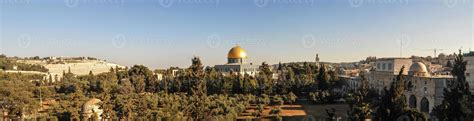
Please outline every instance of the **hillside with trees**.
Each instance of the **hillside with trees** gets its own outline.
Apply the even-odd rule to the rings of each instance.
[[[385,89],[383,95],[378,95],[368,87],[366,78],[363,74],[363,84],[358,90],[347,93],[338,90],[346,83],[337,77],[337,73],[324,64],[316,65],[312,63],[296,64],[279,64],[275,72],[271,71],[268,64],[262,63],[260,67],[260,73],[254,77],[247,75],[240,75],[236,73],[226,76],[211,67],[204,67],[200,59],[196,57],[191,60],[191,65],[184,69],[172,68],[165,70],[152,70],[142,65],[136,65],[129,68],[111,68],[109,72],[79,76],[70,72],[64,72],[60,81],[52,83],[46,80],[42,80],[41,75],[0,73],[0,102],[0,111],[8,116],[3,119],[29,119],[70,120],[74,121],[85,120],[97,120],[97,115],[89,118],[81,116],[81,110],[84,103],[88,100],[97,98],[102,101],[98,104],[104,112],[99,116],[106,120],[235,120],[242,114],[247,113],[256,119],[261,119],[266,106],[277,106],[271,109],[270,118],[281,120],[279,113],[281,105],[299,103],[301,99],[307,99],[307,103],[314,105],[341,103],[350,105],[350,109],[347,113],[349,120],[375,119],[380,120],[393,120],[401,116],[406,116],[412,119],[427,120],[426,116],[418,111],[408,107],[402,91],[407,90],[403,76],[398,76],[391,86]],[[464,99],[469,99],[466,90],[465,79],[462,78],[463,64],[462,57],[454,62],[453,74],[457,74],[459,85],[447,90],[445,102],[433,112],[442,119],[451,119],[447,112],[459,111],[459,115],[463,117],[470,116],[470,112],[458,109],[459,106],[470,108]],[[256,112],[245,112],[250,107],[255,107]],[[159,79],[155,72],[163,73],[163,78]],[[279,73],[279,79],[272,78],[273,73]],[[334,116],[333,112],[326,110],[329,116]]]

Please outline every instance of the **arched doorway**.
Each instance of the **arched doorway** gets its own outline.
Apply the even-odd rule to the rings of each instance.
[[[423,97],[421,101],[420,104],[421,102],[420,107],[420,111],[422,112],[429,113],[429,103],[428,98],[427,100],[425,96],[424,99]]]
[[[409,99],[409,107],[412,108],[417,108],[417,101],[416,96],[412,95],[411,95]]]
[[[396,121],[410,121],[410,117],[406,115],[405,115],[398,117]]]

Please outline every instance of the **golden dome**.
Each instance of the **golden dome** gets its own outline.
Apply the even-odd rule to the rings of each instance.
[[[236,46],[232,48],[228,53],[228,58],[232,58],[236,59],[241,58],[246,58],[247,56],[247,55],[244,49],[239,46]]]

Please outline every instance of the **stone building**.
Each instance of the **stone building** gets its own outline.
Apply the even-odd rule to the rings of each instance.
[[[469,83],[471,92],[474,92],[474,74],[473,76],[474,72],[474,52],[469,52],[471,53],[467,54],[466,55],[464,58],[465,61],[467,61],[466,69],[465,74],[467,83],[468,82]]]
[[[395,80],[401,67],[406,66],[404,72],[402,72],[405,83],[406,81],[407,89],[404,93],[409,107],[418,109],[428,115],[434,107],[442,102],[444,90],[447,86],[446,82],[454,79],[451,75],[439,75],[441,74],[432,75],[429,69],[424,63],[420,62],[412,62],[412,60],[407,58],[383,58],[381,59],[377,59],[376,64],[376,69],[370,72],[368,79],[370,87],[375,89],[381,94],[385,93],[382,91],[385,87],[388,89],[393,81]]]

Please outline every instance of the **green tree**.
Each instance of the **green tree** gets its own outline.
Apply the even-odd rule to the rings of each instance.
[[[193,107],[190,112],[191,116],[193,120],[202,120],[207,117],[207,111],[208,111],[206,103],[207,96],[206,85],[204,80],[203,80],[205,75],[204,71],[203,66],[200,59],[198,57],[194,57],[192,60],[192,64],[188,69],[190,72],[190,76],[189,78],[192,83],[190,103],[191,103],[191,107]]]
[[[330,85],[330,75],[328,75],[326,68],[327,68],[326,65],[322,64],[320,67],[319,73],[317,77],[318,84],[317,82],[318,88],[319,90],[323,90],[324,91],[329,89]]]
[[[242,81],[240,81],[244,83],[242,85],[241,83],[241,88],[244,94],[254,94],[252,93],[256,90],[257,86],[256,80],[254,78],[247,74],[245,74]]]
[[[432,112],[438,118],[442,120],[452,120],[457,121],[468,120],[472,120],[472,112],[471,93],[469,90],[469,84],[466,80],[465,72],[466,70],[467,61],[464,61],[461,51],[458,52],[460,53],[456,55],[454,62],[453,69],[451,72],[455,78],[455,80],[448,83],[448,88],[444,89],[444,99],[442,103],[434,108]]]
[[[414,120],[418,119],[425,120],[427,119],[426,116],[422,113],[416,110],[410,109],[406,103],[406,99],[403,93],[404,93],[406,86],[405,87],[405,82],[403,79],[404,65],[399,72],[399,73],[396,78],[397,79],[392,82],[390,89],[384,89],[384,94],[382,97],[381,102],[378,106],[377,111],[375,114],[376,119],[380,120],[389,121],[394,121],[398,119],[399,117],[404,116],[409,116],[410,118]]]
[[[18,118],[24,116],[22,115],[27,115],[35,113],[37,108],[39,107],[39,100],[35,100],[35,96],[33,93],[37,88],[32,84],[33,83],[16,80],[10,81],[4,80],[0,80],[0,110],[10,112],[7,114],[11,117]]]
[[[271,70],[269,65],[265,62],[263,62],[261,66],[259,68],[260,72],[259,72],[257,80],[258,84],[258,89],[259,89],[258,93],[259,95],[263,94],[267,94],[267,95],[272,93],[273,82],[272,75],[273,77],[273,72]]]
[[[154,78],[153,73],[153,72],[146,67],[142,65],[135,65],[128,71],[129,77],[130,75],[130,80],[134,86],[137,93],[142,93],[146,91],[149,92],[155,92],[156,90],[157,85],[156,78]]]
[[[449,67],[453,68],[453,65],[450,60],[448,60],[446,66]]]
[[[348,97],[347,101],[349,105],[350,109],[348,112],[348,114],[351,120],[357,120],[362,121],[366,119],[371,119],[371,113],[373,112],[371,108],[372,108],[373,104],[371,104],[371,101],[369,97],[368,98],[369,89],[368,85],[368,81],[365,76],[365,75],[362,74],[360,77],[362,78],[361,85],[358,89],[353,92],[355,93],[350,93]]]

